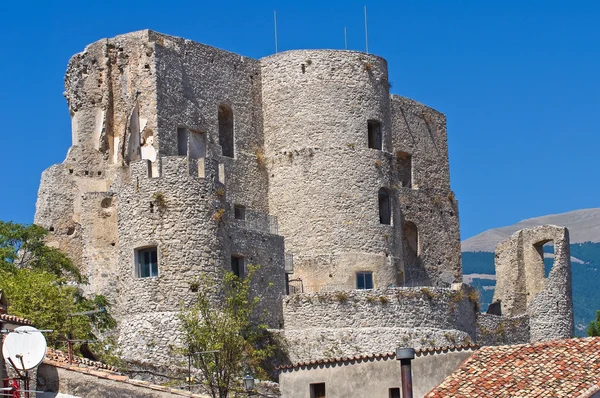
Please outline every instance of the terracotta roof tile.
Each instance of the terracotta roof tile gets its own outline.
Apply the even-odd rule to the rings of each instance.
[[[119,373],[117,368],[96,361],[92,361],[85,358],[77,357],[73,357],[73,363],[69,365],[67,353],[56,349],[48,348],[46,353],[46,357],[44,360],[44,364],[69,370],[84,374],[91,375],[103,379],[109,379],[118,382],[127,383],[142,388],[146,388],[158,391],[167,392],[174,395],[199,397],[202,398],[209,398],[205,395],[193,394],[183,390],[172,389],[161,385],[157,385],[144,381],[130,378]]]
[[[395,352],[386,352],[388,353],[363,354],[347,357],[328,358],[306,361],[299,362],[289,365],[283,365],[276,368],[278,370],[282,370],[295,369],[308,366],[312,366],[322,364],[339,363],[353,361],[362,361],[372,359],[395,359]],[[415,349],[415,355],[418,356],[430,355],[438,353],[443,353],[451,351],[474,350],[479,348],[479,346],[474,344],[466,344],[468,345],[449,346],[430,348]]]
[[[483,347],[466,360],[462,365],[439,385],[426,395],[427,398],[456,397],[536,397],[565,396],[587,398],[600,389],[600,337],[593,337],[508,346]]]
[[[0,322],[6,322],[15,324],[26,325],[32,325],[32,322],[28,319],[12,315],[8,315],[8,314],[4,313],[0,314]]]

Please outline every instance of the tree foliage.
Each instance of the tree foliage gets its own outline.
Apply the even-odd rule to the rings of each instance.
[[[0,289],[7,298],[9,305],[9,313],[29,319],[37,329],[54,330],[46,335],[49,345],[61,348],[69,335],[74,339],[95,339],[99,334],[115,327],[116,322],[107,311],[89,316],[69,316],[69,314],[103,308],[108,309],[109,304],[104,296],[84,297],[80,289],[85,280],[69,258],[57,249],[46,246],[44,240],[48,232],[41,227],[34,225],[28,226],[0,221]]]
[[[46,245],[45,241],[48,231],[42,227],[34,224],[30,225],[26,225],[9,222],[0,221],[0,267],[4,269],[11,269],[24,268],[35,270],[47,271],[55,275],[60,278],[67,278],[79,282],[83,282],[83,279],[78,269],[67,256],[58,249]]]
[[[208,389],[213,398],[226,398],[231,390],[238,386],[244,372],[248,371],[259,377],[265,377],[265,373],[260,364],[273,354],[274,346],[266,340],[266,325],[253,322],[252,318],[259,303],[259,298],[251,295],[250,282],[258,266],[249,266],[246,278],[241,279],[230,272],[225,274],[223,282],[219,286],[207,276],[201,279],[201,288],[198,293],[196,303],[190,307],[183,308],[179,316],[184,334],[184,354],[191,356],[193,366],[202,374],[204,384]]]
[[[587,335],[591,337],[593,337],[600,336],[600,310],[596,310],[596,319],[592,321],[591,322],[588,327],[587,331]]]

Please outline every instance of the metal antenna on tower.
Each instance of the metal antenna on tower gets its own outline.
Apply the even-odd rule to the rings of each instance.
[[[279,52],[278,51],[278,43],[277,24],[277,19],[276,10],[274,10],[274,25],[275,43],[275,53]]]
[[[364,9],[365,28],[366,46],[366,51],[367,55],[369,53],[368,42],[368,31],[367,12],[367,8],[365,4]]]
[[[347,29],[348,28],[344,27],[344,34],[345,46],[345,50],[349,49],[348,48],[347,35]]]

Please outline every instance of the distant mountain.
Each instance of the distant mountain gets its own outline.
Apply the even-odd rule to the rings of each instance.
[[[462,252],[494,252],[496,244],[506,239],[518,230],[546,224],[564,226],[568,228],[570,232],[570,239],[571,243],[595,242],[600,242],[600,208],[593,208],[579,210],[558,214],[549,215],[523,220],[513,225],[489,230],[483,232],[462,242]]]
[[[600,252],[600,209],[584,209],[560,214],[544,216],[525,220],[511,226],[488,230],[462,242],[463,280],[479,290],[484,311],[493,298],[495,284],[494,251],[497,243],[507,238],[519,229],[546,224],[551,224],[568,227],[570,232],[571,246],[573,297],[576,333],[581,336],[585,334],[586,327],[595,315],[595,311],[600,309]],[[546,274],[553,265],[553,248],[545,248],[545,256]]]

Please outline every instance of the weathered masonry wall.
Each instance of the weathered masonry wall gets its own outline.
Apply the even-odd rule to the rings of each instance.
[[[423,288],[397,288],[381,290],[300,294],[286,297],[283,303],[284,325],[284,335],[289,344],[291,361],[298,361],[318,358],[344,356],[380,352],[394,344],[415,347],[433,347],[454,345],[458,343],[468,343],[476,338],[476,296],[467,286],[457,290],[425,287]]]
[[[390,95],[386,61],[378,57],[349,51],[289,51],[262,59],[262,89],[264,133],[269,177],[269,201],[271,212],[279,216],[281,232],[286,237],[287,247],[295,255],[295,275],[312,291],[354,288],[356,271],[373,271],[376,287],[411,285],[441,285],[460,281],[461,271],[457,204],[449,187],[449,179],[445,119],[443,115],[418,103]],[[390,196],[391,214],[389,225],[380,221],[378,194],[383,189]],[[374,149],[368,135],[372,122],[378,123],[381,145]],[[407,237],[409,226],[414,227],[414,243]]]
[[[496,259],[495,263],[497,279],[494,300],[501,300],[502,315],[510,317],[526,314],[530,317],[529,325],[532,342],[537,341],[571,338],[573,334],[573,317],[570,251],[568,230],[563,227],[545,225],[516,232],[507,240],[498,244],[496,248]],[[554,245],[554,264],[547,278],[545,276],[542,245],[551,241]]]
[[[124,348],[127,359],[153,358],[160,363],[167,363],[172,355],[165,347],[176,347],[179,343],[180,332],[178,328],[177,314],[183,307],[193,303],[195,295],[191,286],[206,274],[217,280],[229,269],[232,254],[244,256],[247,262],[261,266],[255,277],[253,289],[261,298],[263,309],[270,309],[268,323],[275,328],[282,324],[281,312],[277,310],[285,287],[283,239],[279,236],[234,228],[230,230],[228,223],[229,206],[218,193],[223,184],[187,174],[188,160],[184,157],[160,157],[160,178],[148,178],[148,163],[141,161],[133,164],[131,177],[123,180],[118,194],[119,238],[118,316],[126,322],[121,326],[120,343]],[[135,275],[135,249],[156,246],[158,254],[158,277],[140,278]]]

